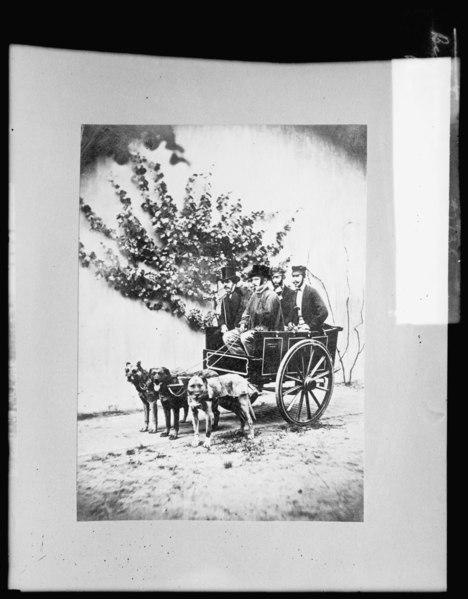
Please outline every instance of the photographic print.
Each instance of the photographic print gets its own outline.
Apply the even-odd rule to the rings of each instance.
[[[77,439],[77,520],[82,521],[121,520],[181,520],[364,521],[364,395],[367,129],[365,125],[134,125],[88,124],[82,126],[79,204],[79,336]]]

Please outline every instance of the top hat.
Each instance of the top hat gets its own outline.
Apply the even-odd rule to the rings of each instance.
[[[269,279],[271,278],[271,275],[270,268],[267,266],[259,264],[254,264],[248,275],[249,279],[255,277],[261,277]]]
[[[296,265],[291,267],[293,273],[296,272],[300,272],[301,274],[305,274],[306,270],[307,270],[305,266],[301,265]]]
[[[236,275],[236,271],[234,267],[228,266],[224,267],[222,267],[221,272],[221,282],[225,282],[229,280],[233,281],[235,283],[239,282],[240,278]]]

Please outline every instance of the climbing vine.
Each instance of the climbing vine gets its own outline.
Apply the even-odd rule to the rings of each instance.
[[[210,174],[193,174],[188,180],[180,208],[169,193],[160,164],[151,162],[139,153],[132,153],[131,157],[132,183],[138,193],[138,200],[131,197],[129,192],[111,180],[120,208],[117,217],[117,229],[109,228],[84,199],[80,197],[80,207],[91,229],[103,235],[104,239],[115,242],[115,250],[102,242],[106,259],[98,258],[95,252],[87,252],[83,242],[79,243],[79,259],[82,266],[92,269],[96,277],[104,279],[108,285],[126,297],[141,301],[149,310],[165,310],[185,319],[193,329],[203,329],[213,321],[214,312],[203,313],[199,308],[187,310],[186,301],[193,300],[204,306],[214,298],[213,286],[222,267],[229,263],[241,271],[254,262],[269,264],[271,259],[279,254],[294,217],[276,232],[273,243],[265,243],[265,223],[277,214],[260,211],[245,212],[241,199],[232,200],[228,194],[213,198],[211,192]],[[139,201],[144,212],[149,215],[151,227],[146,228],[133,211],[135,201]]]

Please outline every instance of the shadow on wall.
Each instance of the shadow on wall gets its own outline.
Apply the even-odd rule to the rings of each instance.
[[[141,360],[143,367],[165,366],[169,368],[201,368],[204,334],[190,330],[186,322],[163,311],[158,312],[150,311],[141,303],[121,296],[86,269],[80,267],[79,276],[79,352],[78,375],[78,413],[86,413],[108,410],[111,405],[115,409],[141,408],[141,402],[134,387],[127,382],[124,370],[126,361],[134,362]]]

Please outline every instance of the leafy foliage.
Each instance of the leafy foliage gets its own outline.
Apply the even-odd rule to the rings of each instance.
[[[292,219],[276,232],[274,243],[265,243],[265,222],[274,215],[259,211],[244,212],[242,200],[232,201],[228,194],[212,199],[209,175],[193,174],[188,180],[180,209],[169,193],[160,164],[150,162],[142,155],[133,152],[130,157],[133,174],[132,181],[139,193],[142,209],[150,216],[151,230],[147,230],[132,210],[133,201],[128,192],[111,180],[116,195],[122,205],[117,217],[118,231],[108,228],[81,198],[80,206],[92,229],[115,241],[120,255],[109,247],[104,246],[107,260],[100,260],[94,252],[88,253],[80,241],[79,258],[82,266],[92,268],[96,276],[126,297],[140,300],[151,310],[167,310],[178,316],[184,316],[191,328],[202,329],[212,322],[214,314],[210,313],[204,316],[198,308],[187,310],[184,300],[191,299],[203,305],[214,297],[213,287],[222,266],[229,264],[240,270],[255,262],[267,263],[282,250],[284,239],[291,227]]]
[[[89,205],[85,204],[83,198],[80,198],[80,209],[85,215],[89,223],[92,230],[98,231],[104,234],[107,238],[115,239],[116,235],[115,230],[108,228],[104,223],[102,219],[95,214],[92,210]]]

